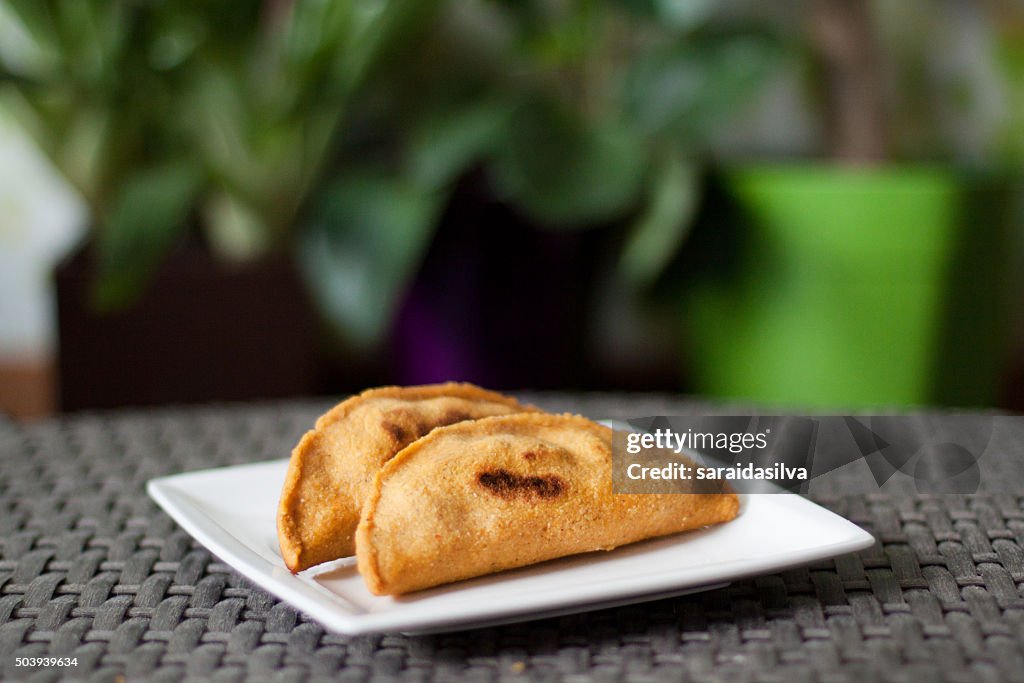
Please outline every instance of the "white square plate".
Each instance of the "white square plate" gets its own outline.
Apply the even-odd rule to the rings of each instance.
[[[530,619],[614,606],[720,587],[735,579],[782,569],[870,547],[874,537],[847,520],[793,493],[743,495],[740,517],[731,522],[711,528],[638,543],[611,551],[580,555],[424,591],[398,598],[374,596],[367,590],[350,557],[293,575],[285,568],[278,547],[275,522],[276,507],[288,461],[282,460],[181,474],[149,481],[148,494],[178,523],[208,549],[247,578],[332,629],[349,634],[375,632],[445,630]]]

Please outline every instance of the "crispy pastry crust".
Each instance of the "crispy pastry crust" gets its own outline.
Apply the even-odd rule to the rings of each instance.
[[[403,449],[380,470],[363,510],[356,537],[358,567],[370,590],[377,595],[399,594],[573,554],[612,548],[645,539],[703,527],[733,519],[739,513],[738,497],[726,488],[717,493],[684,494],[612,494],[610,429],[580,416],[531,413],[486,418],[437,429]]]
[[[510,397],[462,382],[413,387],[385,387],[368,390],[337,405],[318,419],[314,428],[304,435],[292,453],[278,509],[277,522],[279,543],[286,566],[293,572],[354,553],[354,536],[363,502],[371,490],[378,469],[403,448],[436,427],[478,418],[536,409],[521,404]]]

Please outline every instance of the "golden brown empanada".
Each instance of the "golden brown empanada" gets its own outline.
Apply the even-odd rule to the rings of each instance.
[[[415,387],[386,387],[368,390],[339,404],[318,419],[314,429],[306,433],[292,453],[278,509],[278,537],[285,565],[294,572],[354,553],[354,535],[364,500],[370,492],[379,468],[407,445],[437,427],[482,417],[534,410],[509,397],[468,384],[448,383]]]
[[[612,494],[611,430],[580,416],[533,413],[486,418],[438,429],[408,446],[381,469],[363,511],[356,538],[358,569],[374,594],[398,594],[577,553],[610,549],[633,542],[731,520],[738,514],[738,498],[723,485],[716,485],[718,493],[684,494]]]

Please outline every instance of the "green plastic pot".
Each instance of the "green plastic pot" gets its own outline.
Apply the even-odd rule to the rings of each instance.
[[[941,168],[889,168],[865,170],[807,166],[741,168],[725,175],[725,184],[734,206],[737,258],[733,270],[697,287],[688,303],[692,372],[699,390],[712,395],[805,406],[838,407],[935,404],[988,406],[994,399],[1005,331],[1005,234],[1009,194],[1006,184]]]

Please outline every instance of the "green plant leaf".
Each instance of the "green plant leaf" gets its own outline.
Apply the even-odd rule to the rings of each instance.
[[[995,64],[999,70],[1004,98],[1007,102],[1004,114],[990,144],[996,161],[1012,169],[1020,168],[1024,161],[1024,46],[1017,37],[1024,24],[1019,16],[1018,21],[1001,23],[995,37],[992,53]]]
[[[399,58],[419,31],[423,30],[436,16],[442,3],[438,0],[383,0],[382,2],[357,4],[351,45],[341,56],[339,64],[342,81],[353,90],[359,87],[374,75],[375,70],[393,58]]]
[[[59,142],[58,133],[44,114],[36,105],[35,98],[26,96],[26,92],[35,92],[31,90],[20,90],[16,87],[0,88],[0,108],[13,119],[20,129],[30,137],[51,162],[56,164],[57,151]]]
[[[436,115],[425,117],[414,130],[408,155],[409,176],[420,186],[441,189],[453,182],[463,173],[485,156],[496,149],[507,127],[512,111],[512,103],[506,98],[487,98]]]
[[[208,242],[214,254],[228,261],[240,262],[254,260],[266,254],[271,248],[271,235],[265,220],[250,206],[238,197],[226,192],[216,192],[205,201],[202,209],[203,223]]]
[[[109,146],[111,139],[121,136],[122,131],[115,129],[116,123],[111,120],[112,113],[109,108],[102,108],[83,104],[65,121],[60,136],[60,144],[57,160],[65,176],[88,197],[99,197],[102,193],[102,183],[106,180],[103,167],[104,163],[109,162]]]
[[[677,252],[689,233],[699,197],[699,173],[695,164],[684,160],[680,154],[674,153],[668,155],[659,166],[656,177],[650,189],[650,194],[646,208],[631,228],[619,262],[619,269],[626,283],[638,288],[650,286]]]
[[[666,136],[694,150],[706,141],[711,132],[735,114],[768,72],[777,54],[776,44],[769,36],[746,32],[733,35],[705,35],[671,45],[635,61],[626,76],[623,99],[628,120],[647,136]]]
[[[37,81],[31,78],[12,71],[6,68],[0,59],[0,86],[10,86],[22,89],[29,89],[38,85]]]
[[[367,351],[379,342],[387,330],[403,291],[418,265],[435,227],[444,197],[438,193],[386,176],[369,173],[350,173],[329,183],[322,200],[299,236],[298,257],[307,283],[331,325],[339,336],[355,348]]]
[[[258,175],[256,161],[248,146],[252,126],[247,114],[253,108],[245,98],[244,83],[236,75],[219,65],[203,63],[192,70],[180,116],[190,124],[189,130],[197,146],[216,175],[249,193],[255,193],[259,188],[259,182],[253,177]]]
[[[656,21],[671,28],[682,30],[692,29],[707,21],[718,5],[711,0],[612,0],[612,3],[637,16]]]
[[[121,36],[115,28],[108,32],[105,19],[111,7],[116,8],[120,3],[101,3],[94,0],[55,0],[54,20],[61,45],[65,67],[76,80],[94,86],[101,84],[112,72],[113,65],[108,58],[108,51],[115,49]]]
[[[495,161],[493,177],[496,186],[506,199],[517,205],[533,218],[551,227],[584,228],[619,217],[632,205],[639,193],[647,165],[646,151],[642,143],[627,127],[604,123],[590,125],[551,104],[535,103],[518,112],[507,131],[505,143]]]
[[[55,40],[55,33],[53,21],[48,2],[41,0],[4,0],[3,4],[10,10],[21,26],[41,50],[48,51],[53,49]]]
[[[182,162],[172,162],[137,173],[127,180],[116,195],[109,219],[102,224],[97,238],[98,270],[92,293],[94,302],[100,310],[116,310],[131,306],[144,291],[153,274],[168,251],[188,228],[188,217],[201,186],[202,176],[193,165]]]

